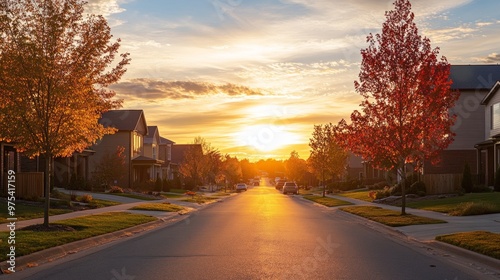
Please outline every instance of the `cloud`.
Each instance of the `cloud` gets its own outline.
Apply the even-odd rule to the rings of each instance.
[[[112,85],[110,88],[116,91],[118,96],[125,98],[129,98],[144,99],[153,101],[157,101],[159,99],[172,99],[176,100],[183,99],[193,99],[197,97],[204,96],[224,95],[232,97],[241,96],[262,96],[266,93],[260,90],[254,89],[244,86],[230,83],[222,84],[216,84],[208,82],[184,81],[166,81],[138,78]]]
[[[481,59],[484,63],[500,63],[500,54],[496,53],[492,53],[488,55],[488,56]]]
[[[91,14],[103,15],[103,16],[107,17],[113,14],[121,13],[125,11],[125,9],[121,8],[119,4],[119,3],[124,1],[116,0],[89,0],[87,5],[86,6],[86,11]]]

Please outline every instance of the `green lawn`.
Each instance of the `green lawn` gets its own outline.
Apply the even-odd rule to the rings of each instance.
[[[137,194],[125,193],[105,193],[107,194],[114,195],[118,196],[131,198],[141,200],[150,201],[157,200],[161,199],[161,197],[155,198],[149,196],[145,196]]]
[[[500,259],[500,234],[482,231],[477,231],[473,232],[468,232],[458,233],[440,236],[436,237],[436,240],[448,243],[466,249],[498,259]]]
[[[350,198],[361,200],[369,202],[372,202],[373,200],[369,195],[370,192],[373,192],[369,190],[362,190],[364,191],[360,191],[344,192],[338,194],[338,195]]]
[[[371,206],[351,206],[347,207],[341,208],[343,211],[357,215],[392,227],[406,226],[411,225],[430,224],[445,223],[445,221],[422,217],[408,214],[403,216],[399,211],[384,209],[379,207]]]
[[[133,210],[138,210],[155,211],[176,212],[181,211],[185,209],[184,207],[166,202],[162,203],[147,203],[136,206],[130,209]]]
[[[191,197],[192,196],[189,196],[180,200],[183,201],[188,202],[201,204],[218,199],[217,197],[213,197],[201,195],[198,194]]]
[[[416,202],[412,202],[407,204],[408,207],[433,211],[445,213],[458,216],[473,215],[493,213],[500,213],[500,192],[491,192],[489,193],[478,193],[466,194],[462,196],[431,200],[427,200]]]
[[[348,205],[352,205],[352,203],[345,201],[329,197],[324,197],[312,195],[305,195],[304,198],[317,203],[320,204],[324,205],[328,207],[332,207]]]
[[[162,196],[166,198],[181,198],[185,196],[186,195],[174,193],[162,193]]]
[[[25,220],[40,218],[44,217],[44,209],[43,205],[28,205],[16,202],[15,209],[15,217],[18,221]],[[0,217],[3,219],[10,218],[7,212],[7,202],[1,201],[0,204],[0,209],[2,209],[0,212]],[[74,211],[69,209],[49,209],[49,216],[68,213]]]
[[[150,216],[120,212],[113,212],[76,218],[60,221],[50,225],[64,225],[74,229],[73,231],[37,231],[20,229],[16,231],[16,256],[21,256],[30,254],[42,250],[83,239],[108,233],[156,220],[156,218]],[[8,246],[0,246],[0,261],[7,260]],[[10,232],[0,232],[0,243],[7,244],[7,239]]]

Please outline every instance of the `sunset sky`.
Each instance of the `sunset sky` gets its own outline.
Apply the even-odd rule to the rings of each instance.
[[[114,37],[122,39],[121,52],[130,52],[132,60],[127,72],[119,84],[112,86],[119,98],[124,99],[124,109],[144,109],[148,125],[158,125],[162,136],[180,144],[192,142],[196,136],[201,136],[222,152],[252,160],[269,157],[288,158],[291,151],[296,150],[303,159],[309,156],[308,142],[315,124],[335,123],[357,109],[360,99],[353,86],[359,72],[361,49],[367,47],[366,36],[371,32],[380,34],[385,11],[393,9],[392,0],[357,0],[351,1],[327,0],[89,0],[90,12],[106,15]],[[495,0],[468,1],[462,0],[423,0],[413,0],[413,10],[421,34],[430,38],[433,48],[438,46],[451,64],[471,64],[498,63],[500,59],[500,2]]]

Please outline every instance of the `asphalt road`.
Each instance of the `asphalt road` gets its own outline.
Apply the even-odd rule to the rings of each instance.
[[[115,280],[162,279],[440,279],[479,279],[477,275],[466,274],[466,269],[414,247],[414,244],[408,243],[368,227],[349,215],[340,211],[325,209],[297,197],[281,194],[271,187],[253,187],[246,192],[200,211],[179,223],[128,240],[74,255],[67,259],[6,276],[10,279],[111,279]]]

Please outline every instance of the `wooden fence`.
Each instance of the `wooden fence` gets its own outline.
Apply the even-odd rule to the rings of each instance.
[[[44,173],[40,172],[23,172],[21,173],[15,173],[15,181],[13,184],[15,187],[15,198],[23,198],[44,197]],[[4,176],[4,186],[3,190],[5,196],[7,192],[7,176]]]
[[[456,193],[461,187],[462,174],[426,174],[422,176],[422,181],[425,183],[426,187],[427,194],[441,194]]]

